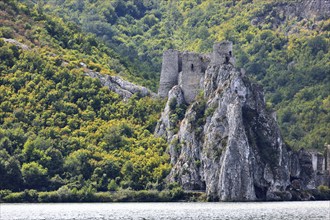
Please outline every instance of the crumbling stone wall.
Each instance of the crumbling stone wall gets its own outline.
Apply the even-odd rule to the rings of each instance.
[[[175,85],[179,85],[183,92],[185,101],[189,104],[194,101],[201,87],[200,86],[204,78],[206,69],[211,62],[212,65],[219,66],[225,64],[230,64],[235,65],[235,60],[233,56],[232,46],[232,42],[228,41],[224,41],[220,43],[216,43],[213,47],[213,53],[209,55],[201,54],[190,52],[181,52],[171,49],[164,52],[163,56],[163,60],[160,81],[160,86],[158,91],[158,95],[163,98],[167,97],[169,92]]]
[[[317,170],[321,171],[325,170],[326,157],[320,153],[318,152],[311,152],[312,156],[313,170],[315,171],[319,171]]]
[[[326,185],[328,186],[330,184],[329,181],[329,172],[330,171],[326,170],[326,163],[328,158],[327,158],[326,154],[323,154],[317,151],[309,151],[309,153],[311,156],[311,160],[314,173],[315,177],[313,178],[315,181],[315,186]]]
[[[228,41],[223,41],[223,42],[216,44],[214,44],[213,48],[212,61],[212,65],[219,65],[228,64],[230,63],[235,66],[235,60],[233,54],[233,48],[232,42]]]
[[[188,52],[184,52],[182,56],[182,74],[180,74],[179,84],[182,89],[185,101],[188,103],[190,103],[195,100],[195,98],[197,94],[200,89],[200,82],[204,75],[204,72],[202,72],[203,62],[201,55],[196,53]]]

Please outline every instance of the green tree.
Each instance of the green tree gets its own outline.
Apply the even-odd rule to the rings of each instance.
[[[43,167],[43,166],[36,162],[31,162],[29,163],[23,163],[21,170],[22,176],[23,176],[24,184],[29,188],[36,189],[40,189],[46,186],[47,186],[48,179],[47,174],[47,169]]]

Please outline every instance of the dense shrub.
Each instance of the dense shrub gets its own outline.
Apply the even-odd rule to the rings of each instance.
[[[93,201],[96,191],[117,190],[119,186],[136,190],[146,189],[148,185],[162,183],[170,168],[168,155],[165,151],[166,143],[163,139],[154,137],[152,133],[163,105],[162,101],[148,97],[142,98],[137,94],[125,101],[117,94],[102,86],[99,80],[84,76],[86,71],[94,70],[107,74],[116,74],[114,69],[124,76],[134,79],[114,53],[91,34],[84,34],[72,23],[66,23],[57,17],[44,15],[40,7],[15,7],[17,2],[3,2],[7,6],[0,9],[7,16],[0,18],[7,22],[1,22],[1,33],[12,32],[9,37],[35,48],[26,50],[0,39],[0,184],[0,189],[9,189],[15,192],[30,189],[41,191],[39,201]],[[35,201],[35,195],[27,194],[8,194],[8,201],[22,200]],[[133,169],[120,170],[129,160]],[[11,22],[17,17],[22,18],[15,23]]]

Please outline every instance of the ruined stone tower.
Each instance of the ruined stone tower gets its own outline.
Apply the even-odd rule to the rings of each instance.
[[[201,55],[196,53],[188,52],[184,52],[182,56],[182,71],[179,76],[179,84],[182,89],[185,101],[190,104],[195,98],[200,88],[200,82],[202,78],[204,75],[205,70],[203,70],[203,61]]]
[[[178,51],[172,49],[168,50],[163,53],[163,57],[162,68],[160,78],[160,84],[158,93],[160,97],[167,97],[169,90],[174,86],[178,84],[178,76],[180,71],[179,67],[181,62],[179,58],[179,51]]]
[[[213,48],[212,61],[211,65],[219,65],[231,63],[233,65],[235,65],[235,60],[233,56],[232,43],[233,42],[227,41],[223,41],[223,42],[216,44],[214,44]]]
[[[163,98],[167,97],[169,92],[175,85],[179,85],[182,89],[185,101],[189,104],[194,101],[201,87],[201,83],[203,82],[207,66],[210,64],[214,66],[218,66],[224,64],[228,64],[235,65],[235,60],[233,56],[232,47],[232,42],[228,41],[224,41],[219,43],[214,44],[212,54],[201,54],[190,52],[181,52],[171,49],[164,52],[163,56],[163,60],[161,73],[160,80],[160,85],[158,95]]]

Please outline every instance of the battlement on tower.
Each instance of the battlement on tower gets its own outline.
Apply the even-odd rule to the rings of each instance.
[[[181,52],[172,49],[168,50],[163,53],[163,60],[158,95],[164,98],[168,96],[168,92],[176,85],[180,86],[183,92],[185,100],[188,104],[195,100],[195,98],[201,87],[201,83],[203,83],[204,77],[206,70],[209,65],[215,66],[226,65],[235,65],[235,60],[233,56],[232,46],[232,42],[228,41],[224,41],[219,43],[214,44],[212,54],[200,54],[192,52]]]

